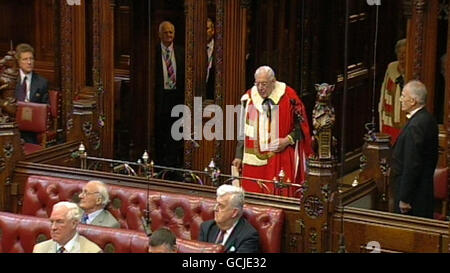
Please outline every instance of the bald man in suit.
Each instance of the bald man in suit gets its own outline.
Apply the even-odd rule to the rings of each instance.
[[[438,160],[438,127],[435,118],[425,109],[427,92],[425,85],[419,81],[412,81],[404,86],[400,99],[402,110],[407,113],[408,122],[403,128],[393,148],[392,163],[392,169],[396,196],[395,199],[396,211],[403,214],[421,217],[433,218],[434,202],[433,176]]]
[[[83,188],[81,193],[79,194],[80,202],[79,207],[84,210],[84,213],[81,220],[82,224],[88,224],[107,227],[116,228],[120,228],[120,224],[111,213],[107,210],[105,208],[109,202],[109,196],[107,186],[101,181],[94,180],[88,182]]]
[[[161,43],[157,45],[155,59],[155,109],[156,115],[155,119],[156,155],[156,164],[166,166],[179,167],[183,167],[183,155],[184,157],[183,146],[183,140],[175,141],[171,135],[171,129],[172,125],[178,118],[171,118],[171,111],[173,107],[179,104],[184,104],[184,72],[185,68],[184,63],[185,56],[183,48],[174,44],[175,32],[175,27],[170,21],[162,21],[159,26],[159,36]]]

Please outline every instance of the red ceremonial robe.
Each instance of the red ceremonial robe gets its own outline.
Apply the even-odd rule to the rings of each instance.
[[[294,114],[296,110],[302,117],[301,127],[304,138],[300,141],[296,141],[295,145],[289,145],[286,149],[279,153],[274,152],[263,148],[266,143],[275,140],[272,134],[265,142],[259,127],[262,126],[260,122],[261,116],[266,114],[262,109],[262,97],[258,94],[256,86],[246,92],[240,101],[246,102],[245,113],[245,131],[244,154],[242,164],[243,176],[252,178],[270,180],[277,178],[282,169],[285,173],[285,181],[292,183],[301,184],[305,181],[306,167],[306,159],[312,152],[310,130],[304,105],[297,95],[294,89],[281,82],[276,82],[275,88],[269,97],[278,107],[278,134],[277,138],[284,138],[294,130],[295,124]],[[242,185],[245,190],[251,192],[266,193],[287,196],[300,196],[300,192],[298,187],[291,187],[280,189],[275,188],[273,183],[264,183],[265,186],[249,180],[243,180]],[[277,122],[276,118],[272,118],[270,122]]]

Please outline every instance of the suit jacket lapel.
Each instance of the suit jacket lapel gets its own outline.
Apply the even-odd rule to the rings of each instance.
[[[106,214],[105,210],[101,210],[103,211],[95,217],[91,224],[94,225],[98,225],[104,222],[105,218],[106,218]]]
[[[218,224],[214,224],[213,226],[212,224],[210,231],[208,235],[208,241],[212,243],[215,243],[215,241],[220,231],[220,230],[217,225]]]
[[[77,239],[78,240],[75,240],[74,244],[71,251],[69,252],[72,253],[81,253],[81,241],[79,235]]]
[[[33,98],[36,91],[36,84],[37,78],[34,72],[32,72],[30,88],[30,94],[29,101],[32,102],[32,98]]]
[[[57,246],[56,242],[52,240],[50,244],[49,245],[49,249],[48,247],[47,253],[56,253],[57,251]]]
[[[226,251],[228,251],[231,247],[235,245],[235,242],[236,238],[239,234],[243,226],[243,221],[242,216],[238,221],[238,222],[234,228],[231,234],[227,240],[225,246]]]

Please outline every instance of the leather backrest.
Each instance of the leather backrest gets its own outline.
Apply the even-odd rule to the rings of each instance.
[[[19,130],[24,131],[41,133],[39,132],[45,132],[47,129],[49,109],[47,104],[35,103],[19,101],[17,104],[16,121],[18,124]]]
[[[38,217],[8,213],[9,212],[0,212],[0,253],[31,253],[35,244],[50,239],[50,231],[51,225],[48,219]],[[131,230],[110,228],[81,224],[77,227],[79,233],[98,245],[106,253],[148,253],[148,238],[144,233]],[[177,239],[177,252],[184,253],[223,252],[223,246],[219,245],[182,239]]]
[[[13,213],[0,212],[0,253],[31,253],[35,244],[50,238],[50,223],[47,219],[29,216],[12,214]]]
[[[224,248],[222,245],[218,244],[209,243],[196,241],[194,240],[189,240],[178,238],[177,239],[177,253],[222,253],[224,252]]]
[[[443,200],[447,200],[448,198],[448,167],[444,167],[446,168],[438,168],[435,170],[434,177],[434,193],[435,199]]]
[[[55,90],[50,90],[48,91],[49,95],[49,99],[51,116],[55,119],[58,115],[58,111],[60,102],[60,95],[59,91]]]
[[[145,231],[147,215],[147,194],[148,198],[149,217],[151,224],[151,230],[156,230],[163,227],[167,227],[175,233],[177,238],[197,240],[200,230],[201,223],[208,220],[214,219],[214,211],[215,199],[188,195],[154,191],[123,186],[109,185],[108,189],[111,201],[108,209],[120,223],[122,228],[140,231]],[[78,196],[83,186],[88,181],[39,176],[29,176],[26,183],[22,213],[24,214],[48,218],[55,203],[68,200],[78,202]],[[281,237],[284,221],[284,210],[263,206],[245,204],[244,209],[244,217],[259,231],[261,247],[263,252],[280,252],[281,246]]]

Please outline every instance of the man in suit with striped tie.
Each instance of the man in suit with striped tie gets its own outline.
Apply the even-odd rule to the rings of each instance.
[[[35,62],[34,55],[34,49],[28,44],[18,44],[16,48],[16,57],[19,67],[19,76],[16,87],[15,94],[17,101],[21,101],[37,103],[48,103],[49,99],[48,90],[48,80],[33,71]],[[37,144],[37,138],[36,133],[21,131],[21,136],[25,142]]]
[[[75,203],[67,202],[59,202],[53,206],[53,209],[50,217],[51,225],[50,236],[51,234],[51,239],[40,243],[34,246],[33,253],[97,253],[102,252],[101,248],[97,245],[83,236],[79,235],[77,231],[77,227],[80,221],[81,215],[80,210]]]
[[[155,71],[155,123],[156,151],[156,164],[160,165],[176,167],[182,167],[183,161],[183,140],[175,141],[171,135],[171,129],[172,125],[178,118],[171,118],[171,111],[173,107],[179,104],[184,104],[184,61],[185,57],[183,48],[179,47],[174,44],[175,32],[175,27],[170,21],[162,21],[159,26],[159,37],[161,42],[156,49],[155,62],[156,66]]]

